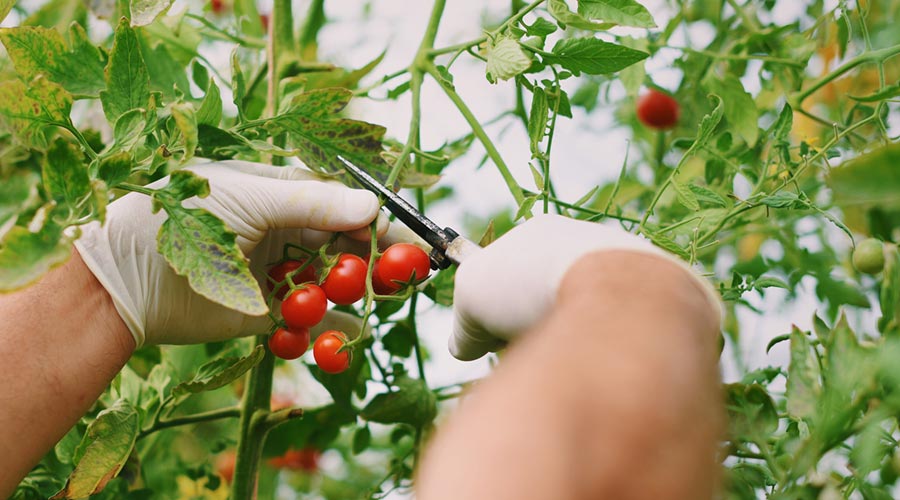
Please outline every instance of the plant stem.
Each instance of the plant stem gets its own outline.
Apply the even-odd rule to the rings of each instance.
[[[508,28],[516,23],[527,14],[545,2],[547,0],[535,0],[530,4],[521,9],[518,13],[511,17],[488,35],[483,36],[469,41],[437,49],[433,49],[429,51],[429,56],[433,57],[444,54],[460,51],[464,51],[471,47],[479,45],[488,40],[489,36],[495,36],[501,33]]]
[[[194,414],[165,420],[161,420],[157,422],[149,428],[141,431],[137,439],[141,439],[157,431],[167,428],[228,418],[238,418],[241,414],[241,409],[237,407],[223,408],[201,413]]]
[[[257,421],[260,414],[264,418],[269,412],[269,408],[272,384],[274,364],[274,357],[267,348],[265,355],[259,364],[251,370],[247,377],[241,408],[240,430],[232,491],[232,498],[239,499],[254,498],[257,475],[266,429],[261,430]],[[258,345],[266,345],[268,335],[259,335],[256,340]]]
[[[441,87],[466,120],[472,129],[475,135],[485,148],[488,155],[495,164],[517,204],[521,205],[524,200],[521,188],[515,179],[493,143],[487,135],[485,131],[477,119],[462,99],[451,86],[442,84]],[[437,81],[442,83],[442,78],[433,64],[429,64],[425,70]]]
[[[424,363],[417,326],[416,321],[416,309],[418,293],[413,293],[410,302],[408,317],[408,325],[412,333],[414,341],[414,348],[416,359],[417,367],[419,374],[419,378],[427,385],[426,377],[424,367]]]
[[[885,48],[864,53],[854,57],[818,80],[805,90],[792,97],[791,101],[797,104],[792,107],[799,108],[803,101],[818,90],[845,73],[862,64],[877,62],[882,62],[894,56],[900,54],[900,44]]]

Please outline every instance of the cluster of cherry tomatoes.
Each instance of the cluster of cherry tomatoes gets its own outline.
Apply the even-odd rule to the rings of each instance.
[[[273,267],[269,272],[268,288],[271,293],[278,286],[275,297],[281,301],[280,309],[284,324],[273,333],[268,343],[273,354],[284,359],[297,359],[305,353],[310,343],[310,328],[320,323],[326,314],[328,301],[340,305],[353,304],[364,297],[367,289],[366,282],[368,263],[361,257],[346,253],[338,256],[337,261],[321,280],[317,279],[317,272],[311,263],[304,260],[287,260]],[[373,264],[372,288],[377,295],[390,295],[410,284],[426,278],[430,268],[430,259],[423,250],[411,244],[399,243],[391,246]],[[343,349],[348,337],[338,330],[327,330],[314,341],[313,352],[316,363],[326,373],[340,373],[347,369],[350,363],[350,350]]]

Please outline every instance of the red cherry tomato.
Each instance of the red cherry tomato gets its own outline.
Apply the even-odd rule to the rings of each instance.
[[[211,0],[210,6],[212,11],[217,14],[221,14],[225,9],[225,5],[223,0]]]
[[[306,328],[314,326],[320,322],[324,316],[327,309],[326,294],[318,285],[307,284],[289,294],[281,304],[281,313],[287,326],[292,329]]]
[[[277,357],[288,360],[296,359],[303,355],[308,348],[310,341],[310,333],[308,328],[290,329],[278,328],[270,337],[268,341],[269,349]]]
[[[337,351],[343,346],[347,340],[346,335],[340,331],[332,330],[328,330],[320,335],[316,340],[313,347],[313,352],[315,360],[320,369],[327,373],[334,374],[340,373],[344,371],[349,367],[350,361],[350,350]]]
[[[673,127],[677,123],[680,109],[677,101],[670,95],[655,90],[651,90],[638,100],[636,112],[639,121],[648,127],[658,129],[665,129]]]
[[[366,287],[365,279],[367,271],[367,263],[359,256],[344,253],[340,255],[337,263],[331,270],[321,285],[328,299],[335,304],[348,305],[357,301],[365,295]]]
[[[381,277],[379,272],[380,264],[380,259],[376,259],[373,268],[372,283],[375,294],[382,295],[390,295],[397,291],[401,287],[384,282]]]
[[[236,460],[236,451],[232,449],[224,451],[217,456],[215,462],[215,467],[216,471],[225,481],[225,482],[230,484],[233,478]]]
[[[288,449],[282,456],[274,457],[268,461],[271,466],[277,469],[284,468],[292,470],[303,470],[307,472],[315,472],[318,468],[318,462],[320,454],[319,450],[312,448],[305,448],[300,450]]]
[[[419,281],[427,277],[430,269],[430,260],[427,254],[417,246],[406,243],[399,243],[390,246],[383,254],[378,262],[379,280],[398,291],[404,284],[414,280]]]
[[[299,268],[304,264],[305,260],[288,260],[270,269],[268,275],[267,285],[270,292],[274,289],[276,283],[286,282],[286,278],[287,274]],[[310,265],[301,271],[294,274],[291,281],[296,285],[308,282],[316,283],[316,272],[314,266]],[[279,300],[283,300],[290,287],[286,285],[280,287],[276,295]]]
[[[260,17],[260,21],[264,30],[264,32],[268,33],[269,25],[269,15],[264,13],[262,13],[258,16]]]

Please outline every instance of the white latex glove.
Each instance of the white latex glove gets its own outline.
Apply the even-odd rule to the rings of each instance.
[[[555,302],[560,282],[571,266],[584,255],[598,251],[627,250],[658,256],[686,269],[699,284],[706,295],[711,308],[716,308],[721,318],[720,300],[711,285],[691,271],[686,263],[642,238],[629,233],[618,227],[575,220],[556,215],[541,215],[519,225],[482,250],[474,253],[459,266],[455,279],[454,302],[454,326],[448,347],[453,356],[464,361],[473,360],[496,350],[543,318]]]
[[[150,197],[132,192],[109,205],[105,224],[92,223],[83,227],[83,233],[76,246],[83,260],[112,297],[117,310],[134,337],[137,345],[202,343],[267,332],[271,322],[267,316],[249,316],[212,302],[193,291],[184,277],[177,275],[157,249],[157,233],[167,216],[163,210],[152,214]],[[363,190],[351,189],[335,182],[324,182],[310,171],[296,167],[279,167],[240,161],[222,161],[191,166],[189,170],[208,179],[211,193],[205,198],[190,198],[183,203],[185,207],[205,209],[219,217],[236,233],[238,246],[250,260],[250,269],[264,288],[267,267],[282,257],[284,243],[289,242],[315,248],[326,242],[333,232],[348,231],[346,235],[358,241],[338,239],[338,249],[368,249],[368,224],[380,214],[376,195]],[[381,236],[389,228],[387,219],[380,216],[377,233]],[[165,178],[148,186],[159,189],[169,181]],[[346,322],[345,317],[331,319]]]

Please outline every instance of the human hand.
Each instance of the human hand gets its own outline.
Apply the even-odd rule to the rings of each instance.
[[[75,242],[81,257],[112,298],[117,310],[134,337],[136,345],[203,343],[266,332],[272,322],[265,316],[251,316],[229,309],[194,292],[185,277],[177,275],[157,249],[157,234],[166,217],[164,211],[152,214],[150,197],[133,192],[110,204],[104,226],[94,222],[83,227],[83,235]],[[250,261],[250,268],[263,288],[266,283],[266,267],[281,258],[284,244],[288,242],[314,248],[326,242],[334,232],[345,232],[336,243],[338,249],[365,251],[369,237],[368,225],[379,215],[379,202],[373,194],[363,190],[351,189],[337,183],[323,181],[312,172],[298,167],[278,167],[239,161],[222,161],[193,166],[188,169],[209,180],[210,196],[185,200],[185,207],[205,209],[217,216],[237,235],[238,246]],[[377,233],[383,236],[389,225],[386,218],[380,216]],[[322,325],[329,328],[334,321],[346,323],[346,318],[326,318]],[[148,186],[157,189],[169,182],[166,177]]]
[[[562,278],[581,257],[597,251],[623,250],[655,255],[685,269],[706,296],[709,306],[721,314],[720,302],[711,285],[691,271],[686,263],[649,242],[618,227],[576,220],[556,215],[541,215],[521,224],[479,252],[475,253],[460,265],[455,278],[454,303],[454,325],[449,344],[450,354],[463,361],[473,360],[502,347],[505,343],[535,324],[546,315],[555,302]]]

